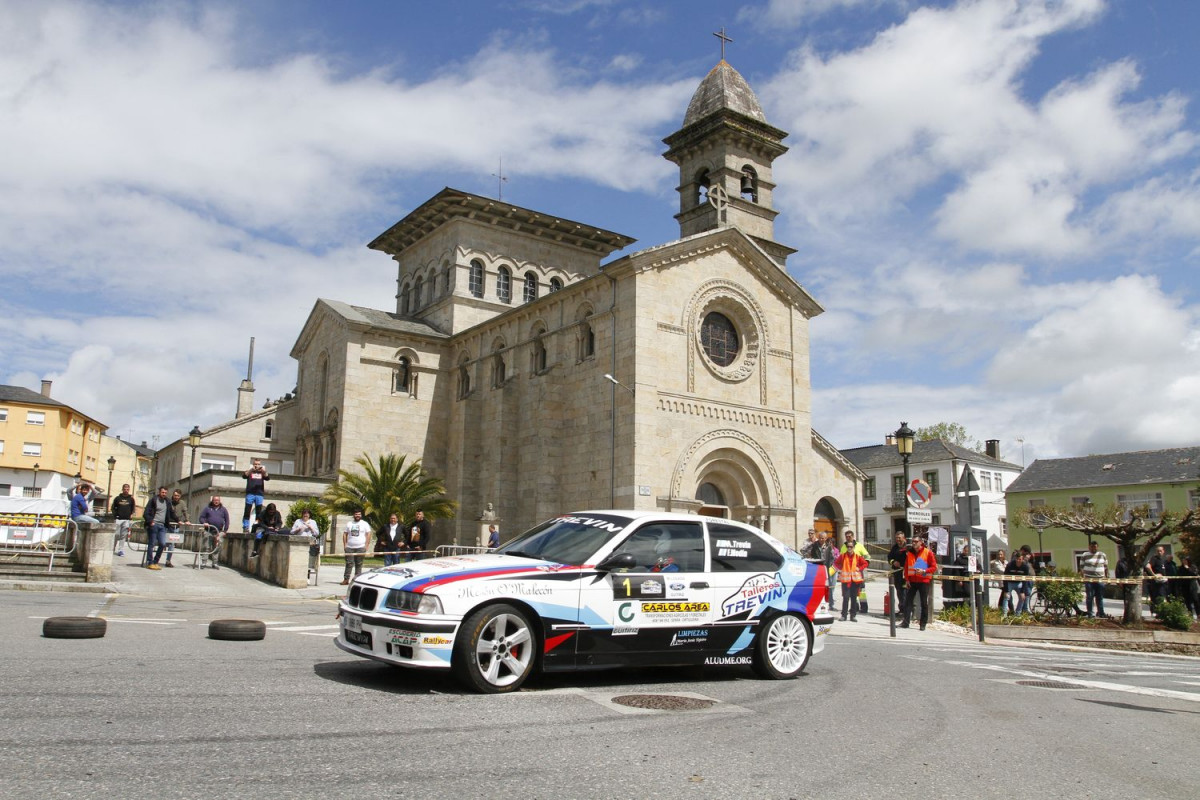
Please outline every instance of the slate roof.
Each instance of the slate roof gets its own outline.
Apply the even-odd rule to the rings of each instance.
[[[909,466],[941,462],[956,459],[976,465],[1017,471],[1021,471],[1021,467],[942,440],[914,441],[913,453],[910,458]],[[842,454],[861,470],[865,472],[876,470],[902,467],[903,461],[894,445],[883,444],[857,448],[843,449]]]
[[[1055,459],[1038,459],[1031,463],[1021,476],[1012,482],[1007,489],[1011,492],[1041,491],[1078,488],[1151,484],[1200,482],[1200,447],[1180,448]]]
[[[323,302],[341,316],[351,322],[355,322],[377,328],[408,334],[413,334],[438,338],[448,338],[445,334],[424,322],[397,314],[376,309],[354,306],[339,301],[321,298],[319,302]]]
[[[0,385],[0,402],[8,402],[69,408],[67,405],[37,392],[21,386]]]
[[[702,81],[691,99],[684,118],[683,127],[689,126],[722,109],[727,109],[764,123],[766,118],[757,96],[742,76],[730,65],[722,59]]]

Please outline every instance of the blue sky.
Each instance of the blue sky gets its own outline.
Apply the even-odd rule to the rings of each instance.
[[[36,387],[42,377],[54,380],[54,396],[100,418],[114,434],[162,443],[231,417],[250,335],[256,337],[255,381],[260,402],[292,389],[296,370],[288,352],[316,296],[391,309],[393,264],[365,244],[445,185],[490,195],[503,157],[505,200],[631,235],[637,250],[677,238],[675,167],[661,158],[661,139],[678,128],[691,93],[719,57],[718,28],[732,36],[726,57],[756,89],[771,124],[789,131],[790,152],[776,162],[777,239],[798,249],[788,268],[827,310],[812,322],[813,426],[840,448],[878,442],[902,420],[916,426],[956,420],[978,438],[998,438],[1011,461],[1200,443],[1200,124],[1199,3],[1183,0],[786,0],[668,3],[625,0],[512,0],[508,2],[73,2],[6,0],[0,9],[0,250],[0,382]]]

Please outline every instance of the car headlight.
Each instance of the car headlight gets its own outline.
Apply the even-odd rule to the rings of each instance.
[[[443,609],[439,598],[433,595],[393,589],[388,594],[385,604],[389,609],[432,615],[442,613]]]
[[[417,611],[421,614],[439,615],[443,613],[442,604],[437,596],[426,594],[421,594]]]

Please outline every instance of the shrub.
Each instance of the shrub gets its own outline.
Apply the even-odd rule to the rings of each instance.
[[[1041,590],[1045,597],[1049,609],[1066,611],[1077,606],[1084,599],[1084,589],[1082,583],[1069,583],[1047,582],[1041,584]],[[1070,578],[1078,578],[1079,574],[1068,568],[1060,568],[1054,573],[1057,577]]]
[[[1186,631],[1190,629],[1192,622],[1192,617],[1187,607],[1180,598],[1172,598],[1165,600],[1160,600],[1155,606],[1155,611],[1159,618],[1166,627],[1175,630]]]
[[[307,509],[317,524],[322,537],[328,532],[330,525],[330,518],[317,498],[303,498],[292,503],[285,521],[285,525],[289,530],[296,520],[300,518],[302,511]]]

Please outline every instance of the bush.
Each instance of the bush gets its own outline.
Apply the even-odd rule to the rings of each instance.
[[[328,532],[330,525],[330,518],[318,498],[303,498],[292,503],[285,521],[285,527],[290,529],[296,520],[300,518],[302,511],[307,509],[310,513],[312,518],[317,524],[322,537]]]
[[[1175,630],[1186,631],[1190,629],[1192,622],[1192,617],[1187,607],[1181,599],[1172,598],[1160,601],[1154,605],[1155,613],[1166,627]]]
[[[1052,610],[1069,610],[1077,606],[1084,599],[1084,589],[1082,583],[1069,583],[1047,582],[1041,584],[1041,590],[1046,598],[1048,608]],[[1058,577],[1069,578],[1078,578],[1079,574],[1068,568],[1060,568],[1053,573]]]

